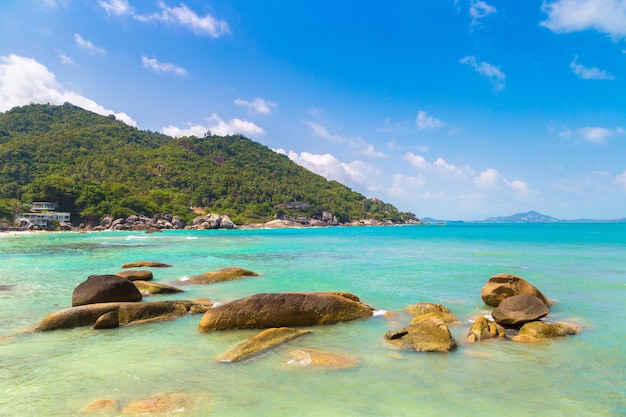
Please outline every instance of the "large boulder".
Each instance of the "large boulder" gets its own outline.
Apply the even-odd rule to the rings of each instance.
[[[84,305],[61,310],[48,315],[37,324],[33,330],[37,332],[86,326],[94,326],[103,315],[108,320],[114,318],[106,315],[112,312],[116,313],[119,324],[136,324],[164,320],[170,320],[191,313],[196,303],[189,301],[162,301],[160,302],[137,302],[103,303]]]
[[[447,352],[456,348],[456,342],[452,336],[446,323],[439,318],[425,315],[423,319],[416,322],[412,322],[411,326],[395,331],[390,331],[386,333],[385,337],[392,343],[405,350],[413,350],[421,352]]]
[[[478,316],[475,320],[468,333],[467,340],[470,343],[487,339],[505,337],[505,329],[494,321],[487,318],[483,316]]]
[[[538,320],[548,315],[549,309],[542,300],[532,295],[526,294],[522,294],[506,298],[492,312],[492,316],[496,323],[506,327],[517,327],[529,322]]]
[[[266,293],[258,294],[234,301],[208,310],[200,321],[199,330],[203,332],[231,329],[284,327],[295,326],[308,326],[334,323],[371,317],[373,313],[372,308],[355,300],[355,296],[348,297],[338,293],[309,293],[293,292],[291,293]]]
[[[91,275],[74,289],[72,296],[72,306],[77,306],[96,303],[117,302],[132,302],[141,301],[142,297],[141,293],[130,280],[115,275]]]
[[[219,282],[230,281],[248,277],[260,276],[259,274],[242,268],[234,267],[227,267],[193,276],[188,279],[181,280],[182,283],[189,284],[211,284]]]
[[[526,294],[532,295],[540,299],[548,306],[551,305],[549,301],[538,289],[522,278],[514,274],[500,273],[491,277],[481,291],[481,297],[485,304],[496,308],[503,300],[509,297],[517,295]]]
[[[238,345],[218,358],[222,362],[238,362],[259,354],[310,332],[310,330],[289,328],[284,327],[282,328],[272,328],[264,330],[258,334],[244,342]]]
[[[573,335],[577,334],[580,329],[576,326],[565,323],[556,323],[540,321],[535,321],[524,324],[517,335],[512,338],[513,341],[523,343],[531,343],[549,339]]]
[[[135,281],[139,280],[144,281],[151,281],[153,278],[153,272],[146,270],[134,270],[130,269],[132,270],[122,271],[115,274],[116,275],[125,278],[131,281]]]

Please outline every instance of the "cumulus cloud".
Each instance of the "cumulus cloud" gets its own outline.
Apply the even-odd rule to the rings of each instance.
[[[547,19],[540,23],[544,26],[557,33],[582,31],[588,29],[594,29],[602,33],[608,34],[615,38],[626,37],[626,2],[623,0],[557,0],[555,1],[544,1],[542,7],[542,11],[548,15]]]
[[[504,73],[497,67],[493,65],[486,62],[478,62],[475,57],[471,56],[467,56],[459,60],[460,63],[468,65],[474,69],[478,74],[488,79],[492,85],[495,91],[502,91],[505,87],[505,83],[506,77]]]
[[[129,125],[136,127],[136,122],[125,113],[117,113],[107,109],[94,101],[72,91],[64,90],[55,77],[45,66],[33,59],[11,54],[7,56],[0,56],[0,113],[15,107],[36,103],[60,105],[68,102],[98,114],[107,116],[112,114],[118,119]]]
[[[488,168],[487,170],[481,172],[478,176],[474,178],[474,183],[478,188],[488,190],[500,190],[504,189],[509,190],[520,196],[525,196],[529,194],[530,190],[526,182],[519,180],[510,181],[505,178],[496,170],[492,168]]]
[[[286,155],[289,159],[313,172],[322,176],[329,180],[335,180],[342,183],[366,185],[371,181],[370,177],[375,171],[372,167],[361,161],[356,160],[349,163],[342,162],[334,156],[330,154],[314,154],[307,152],[302,152],[299,154],[293,151],[285,152],[285,149],[274,149],[275,152]]]
[[[480,20],[481,19],[489,15],[497,12],[496,8],[490,5],[483,1],[479,0],[472,0],[470,7],[470,16],[472,19],[472,26],[478,25]]]
[[[341,135],[332,133],[323,125],[310,121],[306,121],[305,124],[312,130],[313,134],[330,142],[336,144],[344,144],[358,154],[379,158],[388,158],[389,156],[383,152],[377,151],[373,145],[367,143],[361,138],[347,138]]]
[[[76,45],[81,49],[85,50],[91,54],[105,54],[106,52],[104,49],[94,45],[91,41],[85,39],[79,34],[75,32],[74,38]]]
[[[409,162],[410,165],[419,170],[433,173],[442,177],[462,179],[470,178],[475,175],[475,171],[470,167],[465,165],[457,166],[449,163],[442,158],[437,158],[433,163],[429,163],[423,156],[409,152],[404,155],[404,159]]]
[[[257,136],[265,134],[264,129],[249,121],[236,118],[225,121],[216,114],[214,112],[207,120],[209,125],[193,124],[189,124],[184,128],[171,125],[162,127],[162,132],[167,135],[174,137],[191,136],[203,137],[209,130],[213,134],[223,136],[238,134],[242,134],[246,136]]]
[[[417,127],[421,130],[426,129],[431,129],[438,128],[444,126],[444,123],[440,120],[428,114],[426,111],[420,110],[416,118],[416,123]]]
[[[158,73],[173,73],[177,75],[185,75],[188,73],[185,69],[174,64],[169,63],[161,62],[154,58],[148,58],[144,56],[142,58],[142,66],[147,69],[151,70]]]
[[[578,56],[576,55],[573,60],[570,64],[570,67],[579,78],[589,80],[610,80],[614,79],[614,76],[604,70],[600,70],[596,67],[589,68],[577,63]]]
[[[238,98],[233,102],[238,106],[248,108],[251,114],[267,114],[271,113],[272,109],[278,105],[273,102],[267,101],[264,99],[258,97],[250,101],[248,101]]]

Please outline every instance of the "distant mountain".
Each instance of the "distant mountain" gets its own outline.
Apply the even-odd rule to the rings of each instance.
[[[492,223],[548,223],[559,222],[559,219],[549,216],[540,213],[535,211],[527,211],[529,212],[519,213],[508,216],[495,217],[487,218],[479,222]]]

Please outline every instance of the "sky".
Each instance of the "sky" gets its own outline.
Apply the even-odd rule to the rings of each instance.
[[[268,0],[3,0],[0,4],[0,112],[31,103],[74,104],[103,115],[112,114],[129,125],[174,136],[241,133],[328,179],[336,180],[369,197],[377,197],[419,217],[453,220],[475,220],[533,210],[562,219],[613,219],[626,217],[626,0],[400,0],[387,2],[365,0],[319,1]]]

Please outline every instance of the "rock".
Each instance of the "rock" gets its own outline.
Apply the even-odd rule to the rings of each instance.
[[[506,327],[515,327],[520,326],[525,323],[538,320],[548,314],[549,310],[545,303],[540,299],[532,295],[526,294],[522,294],[506,298],[493,310],[492,315],[496,323]]]
[[[135,324],[174,319],[188,314],[197,304],[190,301],[163,301],[159,302],[137,302],[103,303],[84,305],[62,310],[49,314],[36,325],[33,331],[37,332],[86,326],[93,326],[100,317],[109,312],[117,312],[119,324]]]
[[[259,274],[242,268],[234,267],[227,267],[197,275],[191,277],[187,280],[182,282],[186,284],[210,284],[219,282],[230,281],[253,276],[259,276]]]
[[[406,311],[416,318],[426,315],[435,316],[447,323],[458,323],[458,319],[454,316],[450,310],[440,304],[436,304],[425,302],[414,304],[406,307]]]
[[[200,332],[242,328],[261,328],[320,325],[371,317],[373,313],[371,308],[350,298],[334,293],[294,293],[269,293],[257,294],[222,305],[208,310],[201,319],[199,327]]]
[[[100,226],[106,229],[112,225],[113,219],[111,216],[106,216],[101,220],[100,225]]]
[[[10,291],[12,290],[17,286],[13,284],[9,285],[0,285],[0,291]]]
[[[163,284],[159,283],[137,280],[132,282],[142,294],[158,295],[159,294],[170,294],[174,293],[183,292],[183,290],[176,287]]]
[[[86,406],[82,410],[81,408],[81,413],[114,413],[118,411],[119,407],[119,402],[114,399],[100,399],[92,402]]]
[[[212,308],[215,303],[214,302],[210,300],[205,298],[203,298],[199,299],[193,300],[189,312],[192,315],[205,313],[208,309]]]
[[[548,306],[550,305],[549,300],[535,287],[522,278],[513,274],[501,273],[493,276],[489,279],[486,285],[482,288],[481,297],[485,304],[496,307],[506,298],[517,295],[526,294],[532,295],[540,299]]]
[[[310,333],[310,330],[304,330],[284,327],[282,328],[272,328],[264,330],[255,336],[238,345],[218,358],[222,362],[237,362],[252,357],[305,334]]]
[[[518,334],[512,338],[513,341],[523,343],[531,343],[549,339],[572,335],[576,335],[580,330],[580,327],[565,323],[556,323],[540,321],[534,321],[524,324],[521,328]]]
[[[406,328],[395,331],[391,331],[386,333],[385,337],[394,344],[405,350],[413,350],[423,352],[447,352],[456,348],[456,343],[444,321],[436,317],[425,317],[424,319]]]
[[[234,224],[231,220],[228,215],[224,215],[220,217],[220,228],[227,229],[232,229],[234,228]]]
[[[91,275],[74,289],[72,296],[72,306],[77,306],[96,303],[117,302],[132,302],[141,301],[142,296],[139,290],[135,287],[131,281],[116,275]]]
[[[314,349],[299,349],[287,352],[289,359],[286,364],[305,367],[308,366],[324,368],[341,369],[354,368],[359,363],[355,356],[351,355]]]
[[[116,273],[115,275],[125,278],[131,281],[135,281],[139,280],[144,281],[151,281],[153,278],[153,272],[146,270],[127,270],[129,271],[124,271]]]
[[[467,340],[470,343],[487,339],[501,337],[505,337],[505,329],[503,328],[494,321],[490,320],[483,316],[478,316],[475,320],[473,324],[468,333]]]
[[[140,261],[136,262],[126,263],[122,265],[122,268],[129,268],[144,267],[148,267],[165,268],[172,267],[172,265],[162,263],[158,262],[148,261]]]
[[[126,405],[122,410],[122,414],[138,414],[143,415],[148,414],[152,415],[156,414],[160,415],[177,413],[177,414],[188,410],[191,404],[191,399],[188,395],[181,393],[165,393],[146,399],[134,401]]]
[[[98,317],[94,325],[94,329],[110,329],[119,327],[119,319],[117,311],[110,311]]]

